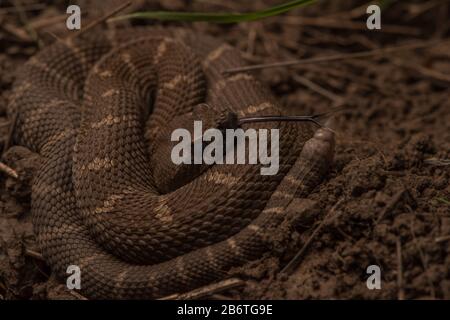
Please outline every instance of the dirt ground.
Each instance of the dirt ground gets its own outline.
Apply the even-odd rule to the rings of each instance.
[[[337,114],[333,125],[337,138],[335,162],[324,182],[306,199],[297,200],[289,209],[300,217],[286,250],[257,262],[244,271],[245,285],[208,297],[242,299],[450,299],[450,41],[450,3],[446,1],[385,1],[382,17],[382,30],[369,31],[366,27],[366,1],[324,1],[261,21],[227,25],[204,23],[180,24],[221,38],[241,49],[249,64],[265,63],[356,52],[401,44],[437,40],[432,47],[393,53],[388,55],[268,69],[256,72],[292,114],[316,114],[341,105],[347,110]],[[12,121],[7,118],[6,110],[16,70],[41,47],[53,41],[46,31],[64,37],[65,1],[39,3],[35,0],[0,1],[0,151],[4,151],[1,161],[17,171],[17,179],[0,172],[0,299],[54,299],[71,297],[51,276],[51,271],[41,258],[33,236],[30,209],[30,184],[35,164],[25,150],[5,151]],[[160,0],[144,4],[150,9],[212,11],[252,11],[265,8],[283,1]],[[368,265],[378,265],[381,269],[381,290],[368,290],[366,284]],[[301,258],[293,272],[281,276],[279,271],[299,252]],[[97,8],[88,12],[92,17],[97,13]]]

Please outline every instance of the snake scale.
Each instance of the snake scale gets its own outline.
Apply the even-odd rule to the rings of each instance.
[[[64,279],[69,265],[77,265],[81,271],[81,293],[89,298],[114,299],[149,299],[185,291],[225,278],[230,269],[260,257],[268,248],[268,230],[277,226],[283,219],[286,206],[295,195],[308,194],[320,181],[333,157],[333,134],[321,128],[314,133],[312,125],[304,123],[276,122],[243,124],[241,128],[280,128],[279,157],[279,172],[272,176],[259,174],[261,165],[249,164],[212,165],[191,177],[184,177],[181,185],[174,180],[170,160],[163,156],[170,139],[169,131],[184,122],[187,127],[193,118],[202,119],[203,113],[194,111],[205,103],[212,110],[228,110],[239,117],[282,114],[282,110],[269,91],[250,74],[240,73],[229,76],[222,75],[224,70],[244,65],[239,52],[231,46],[212,37],[181,29],[146,27],[121,30],[97,32],[52,44],[30,59],[19,71],[8,110],[10,114],[17,113],[14,142],[27,147],[40,155],[41,162],[33,180],[31,209],[35,234],[43,255],[55,273]],[[166,184],[167,190],[163,191],[159,184]]]

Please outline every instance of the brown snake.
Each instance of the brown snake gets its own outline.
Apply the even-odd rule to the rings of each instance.
[[[164,155],[170,140],[170,131],[182,124],[189,128],[194,118],[209,121],[195,106],[205,102],[217,114],[216,110],[227,110],[238,117],[281,114],[281,109],[267,89],[246,72],[224,77],[221,71],[243,65],[239,51],[210,37],[178,29],[137,28],[123,31],[97,33],[53,44],[30,59],[19,72],[8,111],[18,114],[14,137],[15,142],[40,154],[42,161],[32,184],[32,215],[37,240],[48,263],[59,276],[67,278],[66,269],[71,264],[81,268],[81,293],[90,298],[155,298],[177,292],[183,292],[225,277],[230,269],[260,257],[268,248],[268,231],[283,221],[285,209],[294,196],[308,194],[320,181],[332,160],[334,139],[330,131],[319,129],[314,135],[311,124],[278,122],[242,124],[242,128],[280,128],[279,156],[280,161],[278,174],[261,176],[259,164],[212,165],[190,177],[182,170],[178,172]]]

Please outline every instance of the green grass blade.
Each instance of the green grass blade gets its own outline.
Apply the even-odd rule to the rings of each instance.
[[[280,14],[288,11],[300,6],[304,6],[314,2],[317,0],[295,0],[259,11],[247,13],[209,13],[197,12],[163,11],[141,12],[137,12],[111,19],[113,20],[136,19],[153,19],[167,21],[203,21],[217,23],[234,23],[248,21],[252,21]]]

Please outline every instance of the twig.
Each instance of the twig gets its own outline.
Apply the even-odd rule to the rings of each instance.
[[[248,55],[252,56],[254,55],[255,47],[255,43],[257,36],[256,26],[255,28],[254,26],[249,28],[247,44],[247,51],[246,51]]]
[[[287,17],[281,22],[284,24],[297,26],[315,26],[320,27],[341,29],[362,30],[367,30],[367,26],[366,23],[356,22],[348,20],[338,19],[333,19],[320,17],[320,18],[305,17]],[[411,36],[418,36],[421,34],[421,30],[417,28],[408,27],[404,26],[392,25],[383,24],[382,30],[380,32],[384,33],[404,35]]]
[[[220,294],[213,294],[209,297],[212,299],[219,300],[234,300],[233,298]]]
[[[16,171],[5,164],[1,162],[0,163],[0,172],[2,172],[11,177],[15,179],[19,179],[17,178],[19,177]]]
[[[22,4],[21,10],[26,11],[31,11],[44,9],[47,6],[43,3],[33,3],[35,4],[23,5]],[[7,13],[12,13],[17,12],[18,8],[14,6],[10,7],[8,7],[0,8],[0,14]]]
[[[344,100],[343,98],[329,91],[308,79],[302,76],[295,74],[293,77],[293,79],[311,90],[327,98],[333,102],[334,102],[334,106],[338,106],[342,104]]]
[[[422,14],[427,11],[433,9],[434,7],[448,2],[448,0],[440,0],[436,1],[432,1],[426,2],[422,4],[411,4],[408,9],[410,15],[407,20],[411,20]]]
[[[329,14],[328,17],[338,18],[342,18],[346,17],[351,18],[358,18],[365,14],[366,14],[366,9],[371,3],[371,1],[370,1],[363,4],[362,5],[352,9],[333,13]]]
[[[282,269],[280,273],[291,274],[299,265],[304,254],[314,239],[319,233],[325,224],[331,221],[342,213],[339,213],[330,218],[329,218],[335,211],[338,206],[342,203],[344,199],[340,199],[329,211],[304,244],[291,261]]]
[[[60,14],[62,15],[58,15],[49,17],[45,16],[30,22],[30,26],[36,30],[39,30],[44,28],[48,26],[54,25],[67,19],[67,15],[65,14]]]
[[[25,249],[25,253],[26,255],[34,258],[38,260],[46,262],[45,261],[45,260],[43,256],[38,252],[34,251],[30,249]]]
[[[450,165],[450,159],[444,159],[433,158],[429,158],[424,160],[424,162],[427,164],[437,166],[446,166]]]
[[[2,129],[6,127],[9,127],[10,126],[10,122],[8,121],[7,121],[3,123],[0,123],[0,129]]]
[[[437,198],[434,199],[438,201],[439,201],[445,204],[450,205],[450,201],[446,199],[441,197],[437,197]]]
[[[430,47],[446,41],[438,40],[433,40],[431,41],[408,44],[399,46],[383,48],[372,50],[346,54],[339,54],[327,56],[302,59],[289,61],[285,61],[263,64],[233,68],[224,71],[223,73],[228,75],[240,72],[271,68],[292,66],[297,65],[311,64],[318,63],[350,59],[354,59],[384,55],[388,53],[423,48]]]
[[[398,296],[398,300],[404,300],[405,297],[403,285],[403,276],[402,255],[402,251],[400,239],[397,236],[396,242],[397,262],[397,276]]]
[[[39,37],[38,37],[37,33],[34,28],[30,25],[26,12],[25,12],[21,3],[20,0],[14,0],[13,3],[17,10],[18,15],[20,20],[31,39],[33,40],[40,45]]]
[[[428,68],[412,63],[405,61],[404,61],[397,59],[391,59],[393,64],[397,65],[398,66],[403,67],[414,70],[423,76],[433,79],[437,80],[439,83],[443,83],[444,85],[448,85],[450,82],[450,76],[447,75],[439,72],[435,70]]]
[[[2,26],[2,29],[24,42],[28,42],[32,41],[32,40],[27,32],[22,29],[24,28],[19,28],[14,25],[10,23],[5,22]]]
[[[385,217],[387,213],[394,209],[397,204],[406,192],[406,189],[402,189],[393,196],[389,202],[380,213],[376,221],[375,220],[375,224],[377,224]]]
[[[87,300],[89,299],[85,297],[77,292],[73,290],[69,290],[69,294],[70,294],[76,298],[78,300]]]
[[[46,31],[45,33],[49,35],[52,39],[58,42],[60,42],[64,44],[64,39],[61,38],[52,32],[50,31]]]
[[[130,1],[128,1],[114,9],[108,13],[97,19],[96,19],[83,28],[79,31],[69,36],[68,39],[72,39],[79,36],[84,33],[88,31],[98,25],[104,22],[111,17],[122,11],[131,5],[133,3]]]
[[[236,278],[231,278],[213,284],[196,289],[186,293],[178,294],[174,294],[164,297],[158,300],[187,300],[198,299],[207,296],[211,295],[224,290],[241,286],[245,283],[243,280]]]
[[[432,297],[435,298],[435,290],[432,282],[428,274],[428,263],[424,253],[419,243],[418,243],[414,230],[413,223],[412,221],[409,225],[410,230],[413,240],[413,242],[415,246],[419,253],[421,262],[422,262],[422,265],[426,279],[430,288],[430,292]]]
[[[450,240],[450,235],[446,235],[448,236],[443,236],[435,238],[435,242],[438,243]]]

